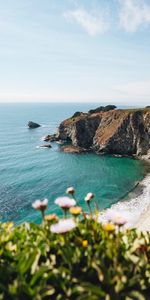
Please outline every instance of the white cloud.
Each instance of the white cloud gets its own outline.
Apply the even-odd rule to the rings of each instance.
[[[73,21],[77,23],[85,29],[89,35],[94,36],[95,36],[100,33],[103,33],[108,30],[109,26],[108,22],[106,22],[104,17],[104,13],[100,13],[96,14],[91,12],[89,13],[87,10],[83,9],[74,9],[76,10],[68,11],[64,14],[65,18],[71,21]]]
[[[122,84],[118,84],[113,87],[114,91],[122,97],[126,97],[126,99],[131,99],[133,98],[138,100],[140,99],[142,104],[142,101],[147,100],[149,100],[148,101],[150,105],[150,88],[149,90],[150,84],[150,80],[145,80],[147,81],[143,81],[131,82]]]
[[[119,0],[119,2],[121,6],[119,16],[120,20],[120,24],[122,28],[123,28],[128,32],[135,32],[142,26],[146,26],[150,25],[150,5],[149,5],[144,1],[146,0]]]

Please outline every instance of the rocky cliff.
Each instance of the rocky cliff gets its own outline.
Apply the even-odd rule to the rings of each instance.
[[[121,110],[121,109],[106,111],[102,111],[97,113],[89,114],[82,114],[76,117],[68,118],[70,119],[65,120],[60,124],[58,132],[58,138],[62,140],[70,141],[73,146],[81,147],[88,150],[91,149],[98,153],[105,153],[127,155],[146,155],[150,149],[150,111],[149,107],[144,109],[135,109]]]

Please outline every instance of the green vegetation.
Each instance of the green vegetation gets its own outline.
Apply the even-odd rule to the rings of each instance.
[[[0,229],[1,233],[0,244],[0,299],[89,299],[93,300],[100,299],[149,299],[150,291],[150,234],[139,234],[134,230],[128,231],[124,233],[107,230],[93,220],[87,220],[82,222],[73,230],[65,234],[57,234],[51,233],[48,222],[40,226],[33,224],[23,224],[15,228],[11,227],[11,223],[1,224]]]
[[[150,233],[140,233],[134,229],[131,230],[123,228],[123,223],[119,217],[115,223],[110,222],[105,224],[100,223],[98,213],[95,215],[91,209],[90,201],[94,201],[91,192],[85,197],[90,211],[88,215],[84,212],[81,207],[73,207],[76,199],[67,197],[59,198],[54,202],[64,210],[65,218],[60,220],[54,215],[45,216],[44,214],[47,204],[47,198],[43,202],[37,201],[32,206],[41,211],[44,222],[40,225],[26,223],[15,227],[12,222],[0,224],[0,299],[4,299],[9,300],[13,299],[24,300],[32,299],[39,300],[44,299],[67,300],[71,299],[80,300],[88,299],[93,300],[106,299],[104,300],[139,299],[137,300],[149,299],[150,291]],[[69,209],[68,202],[70,198],[70,207]],[[69,193],[73,193],[70,188]]]
[[[75,112],[71,118],[75,118],[83,114],[84,113],[78,111],[76,112]]]
[[[114,105],[109,105],[105,106],[101,106],[95,109],[92,109],[87,112],[90,114],[102,112],[105,112],[116,109],[117,107]]]

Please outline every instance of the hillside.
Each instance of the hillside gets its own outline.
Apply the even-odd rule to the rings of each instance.
[[[80,147],[88,150],[92,149],[94,152],[101,153],[105,153],[127,155],[135,155],[139,156],[148,154],[150,149],[150,111],[149,107],[144,109],[119,109],[106,111],[102,111],[94,113],[81,113],[77,115],[63,121],[60,125],[58,131],[57,138],[63,140],[70,141],[73,146]]]

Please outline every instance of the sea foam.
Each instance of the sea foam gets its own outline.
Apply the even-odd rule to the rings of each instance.
[[[116,213],[116,210],[119,214],[124,213],[128,213],[133,219],[133,223],[136,224],[136,223],[139,219],[141,215],[145,213],[147,209],[150,204],[150,174],[148,174],[140,183],[141,188],[142,192],[139,194],[140,193],[136,193],[136,189],[135,188],[135,193],[133,197],[130,198],[130,194],[129,197],[130,199],[122,201],[119,202],[114,204],[108,209],[107,209],[103,212],[102,219],[104,222],[105,220],[106,222],[108,213],[115,211]]]

